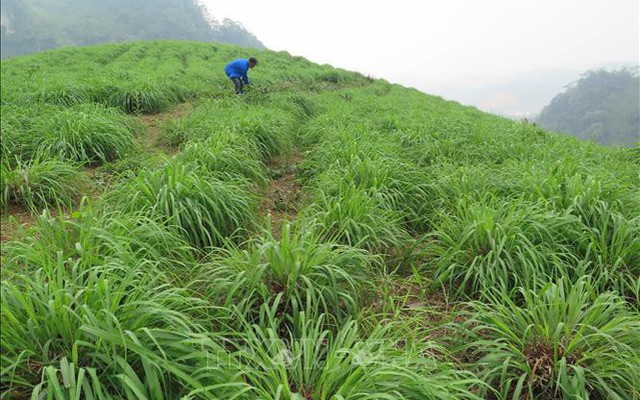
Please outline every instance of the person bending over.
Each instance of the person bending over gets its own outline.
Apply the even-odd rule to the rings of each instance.
[[[258,63],[256,57],[252,57],[248,59],[238,59],[229,63],[225,66],[224,70],[227,76],[231,79],[234,84],[236,94],[244,94],[244,86],[249,84],[249,80],[247,74],[249,69],[254,68]]]

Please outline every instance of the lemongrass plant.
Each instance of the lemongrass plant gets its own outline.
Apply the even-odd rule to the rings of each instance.
[[[310,226],[293,226],[285,221],[278,239],[274,238],[271,232],[265,231],[262,236],[239,247],[233,247],[215,255],[211,263],[202,269],[202,273],[209,277],[206,292],[213,302],[228,307],[234,307],[250,321],[263,304],[278,304],[278,317],[282,324],[289,324],[291,315],[303,310],[312,317],[324,312],[330,322],[337,323],[357,316],[360,310],[362,293],[366,288],[365,277],[375,259],[361,250],[351,247],[322,241]]]
[[[134,141],[134,130],[135,126],[129,118],[114,109],[96,105],[81,105],[71,108],[61,110],[48,117],[41,118],[35,128],[38,133],[26,147],[32,149],[32,154],[47,154],[53,158],[58,157],[62,159],[87,164],[102,163],[120,158],[132,149]]]
[[[16,159],[12,163],[10,159],[3,158],[0,167],[0,206],[5,211],[12,205],[21,207],[32,213],[38,213],[43,209],[50,207],[55,208],[70,208],[89,190],[88,178],[76,166],[66,162],[42,157],[37,157],[27,161]]]
[[[238,352],[241,363],[242,372],[255,397],[263,399],[366,399],[428,400],[433,399],[478,399],[472,390],[480,383],[469,374],[459,370],[453,364],[437,361],[431,354],[446,351],[432,343],[413,342],[406,337],[401,338],[394,333],[395,324],[379,325],[366,335],[354,320],[346,322],[335,332],[325,329],[324,315],[309,319],[303,311],[294,316],[293,326],[287,332],[281,332],[273,323],[275,306],[271,308],[265,305],[262,309],[260,323],[247,324]]]
[[[142,171],[137,177],[110,195],[115,209],[120,209],[128,213],[140,213],[175,229],[192,245],[202,249],[223,245],[226,241],[240,239],[255,220],[255,197],[250,191],[250,186],[247,180],[222,174],[215,175],[192,164],[183,164],[174,160],[169,162],[163,167],[150,171]]]
[[[130,265],[115,261],[89,268],[75,261],[59,259],[57,264],[44,267],[1,283],[3,307],[0,311],[3,329],[0,334],[2,349],[2,373],[0,377],[2,396],[17,397],[48,395],[59,400],[72,393],[78,398],[171,399],[208,386],[219,384],[217,393],[208,393],[200,398],[230,398],[241,383],[237,381],[235,370],[227,367],[228,363],[215,363],[216,357],[227,353],[221,345],[222,339],[213,334],[205,335],[205,322],[198,317],[209,304],[190,295],[187,290],[174,287],[166,276],[150,262]]]
[[[572,284],[569,280],[562,279],[536,290],[519,289],[518,296],[499,291],[488,292],[484,301],[471,303],[475,313],[460,325],[462,334],[459,351],[472,360],[479,377],[492,386],[501,399],[539,398],[554,399],[581,398],[640,399],[640,317],[637,311],[631,311],[622,298],[611,292],[596,293],[587,277]],[[512,297],[518,297],[523,300],[517,303]]]
[[[480,201],[472,198],[461,198],[453,212],[443,212],[435,226],[434,240],[429,243],[426,252],[431,255],[435,268],[436,284],[446,284],[460,292],[474,294],[489,288],[501,287],[507,290],[518,286],[533,288],[551,279],[569,275],[573,260],[569,251],[562,243],[559,238],[572,229],[575,219],[565,215],[558,215],[547,211],[543,204],[516,201],[508,202],[492,197],[488,197]],[[431,268],[431,263],[427,261],[425,268]]]

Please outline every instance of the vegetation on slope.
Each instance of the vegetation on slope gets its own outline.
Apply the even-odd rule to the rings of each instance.
[[[357,74],[317,65],[285,53],[261,52],[248,94],[237,97],[221,70],[227,60],[247,55],[238,47],[198,43],[158,41],[58,50],[2,62],[2,214],[24,207],[38,216],[34,225],[2,247],[1,364],[0,389],[3,397],[170,399],[558,399],[577,398],[640,399],[640,197],[639,159],[636,149],[605,148]],[[276,221],[260,207],[279,173],[273,170],[274,160],[294,160],[300,193],[289,221]],[[159,140],[172,151],[146,156],[145,131],[139,115],[168,112],[184,101],[193,106],[160,126]],[[46,192],[32,176],[16,185],[4,185],[31,165],[45,164]],[[97,177],[106,177],[107,187],[98,189]],[[53,173],[63,166],[75,174]]]
[[[583,139],[593,140],[601,144],[611,145],[633,146],[640,142],[640,78],[638,67],[611,71],[601,70],[588,72],[563,93],[558,95],[542,111],[538,119],[541,126],[554,131],[568,133]]]
[[[264,48],[261,42],[240,24],[228,19],[220,22],[210,16],[207,10],[194,0],[138,0],[134,1],[114,0],[106,1],[88,0],[4,0],[1,5],[2,21],[2,58],[26,54],[63,46],[80,46],[119,41],[161,39],[193,40],[228,43],[245,47]]]

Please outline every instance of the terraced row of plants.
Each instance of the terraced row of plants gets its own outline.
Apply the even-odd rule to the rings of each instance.
[[[490,388],[481,386],[476,393],[491,398],[634,398],[638,396],[639,355],[637,351],[639,332],[640,232],[637,152],[603,148],[550,134],[537,128],[490,116],[393,86],[382,98],[370,97],[371,87],[349,93],[341,104],[334,93],[325,96],[323,107],[330,111],[310,123],[311,161],[306,171],[309,189],[315,194],[312,208],[328,238],[382,255],[387,269],[414,274],[415,282],[432,290],[442,289],[458,299],[473,299],[459,304],[464,310],[447,316],[453,336],[442,340],[458,359]],[[436,326],[429,324],[428,295],[417,298],[426,310],[414,311],[415,298],[409,303],[409,314],[424,320],[416,323],[428,338]]]
[[[255,87],[245,96],[235,96],[220,71],[227,60],[245,55],[238,47],[182,42],[146,42],[59,50],[2,62],[2,216],[19,207],[40,215],[33,226],[2,247],[1,398],[174,399],[490,399],[640,398],[640,160],[637,149],[619,150],[581,142],[411,90],[279,53],[261,52],[259,67],[251,71]],[[272,221],[259,207],[274,176],[270,161],[292,159],[292,154],[301,155],[294,168],[303,190],[290,221]],[[194,104],[190,111],[165,123],[159,138],[172,155],[150,155],[139,143],[146,132],[135,114],[167,112],[184,100]]]

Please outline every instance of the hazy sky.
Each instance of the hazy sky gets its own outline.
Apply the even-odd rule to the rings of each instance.
[[[438,94],[450,86],[473,85],[477,86],[498,84],[524,72],[542,69],[566,69],[582,71],[613,62],[637,62],[640,57],[640,0],[508,0],[370,1],[326,0],[319,1],[283,0],[250,0],[238,1],[202,0],[217,19],[229,18],[240,22],[271,50],[285,50],[313,61],[360,72]]]

